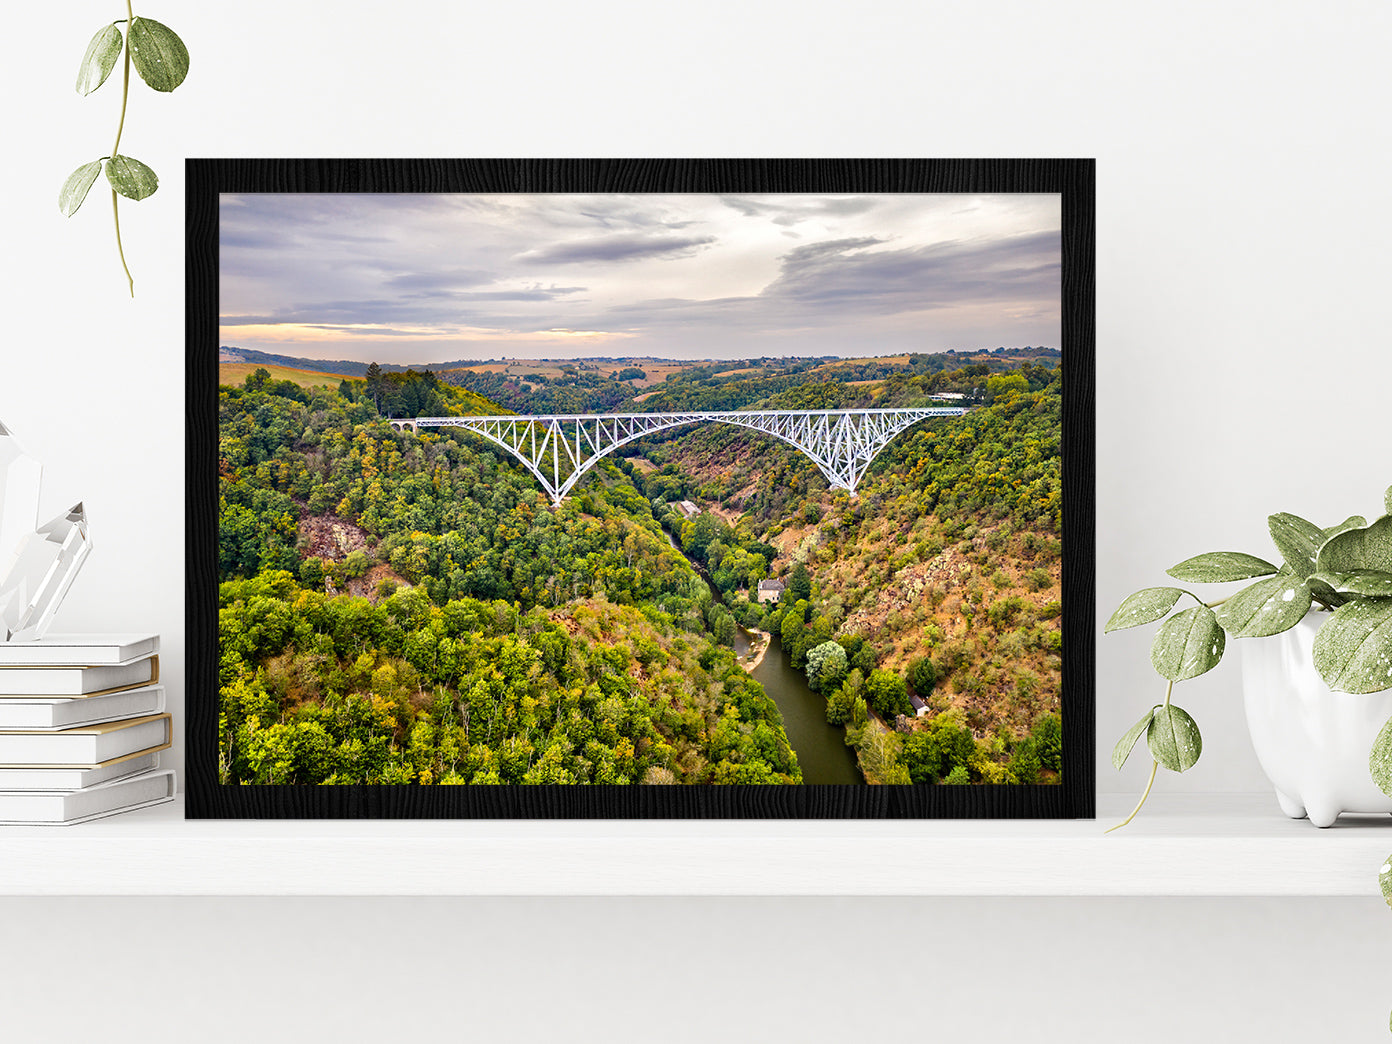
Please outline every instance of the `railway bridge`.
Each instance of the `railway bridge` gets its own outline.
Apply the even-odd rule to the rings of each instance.
[[[535,476],[557,507],[579,479],[601,459],[623,445],[658,432],[687,424],[718,423],[733,425],[778,438],[799,450],[815,463],[833,488],[846,489],[852,496],[871,461],[894,437],[912,425],[929,418],[959,416],[968,411],[962,407],[915,407],[891,409],[706,411],[573,415],[525,415],[392,419],[394,429],[416,431],[422,428],[460,428],[492,441],[513,455]]]

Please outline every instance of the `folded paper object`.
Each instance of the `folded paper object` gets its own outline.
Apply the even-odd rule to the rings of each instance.
[[[5,570],[21,542],[31,534],[37,526],[42,467],[40,463],[27,455],[4,424],[0,422],[0,570]]]
[[[8,575],[0,583],[0,616],[3,620],[3,631],[6,641],[32,641],[40,638],[49,626],[78,571],[91,550],[84,507],[80,502],[67,512],[39,528],[22,541],[12,561]]]
[[[91,549],[86,513],[81,503],[41,526],[36,525],[42,467],[24,453],[8,429],[0,423],[0,641],[35,641],[44,635]]]

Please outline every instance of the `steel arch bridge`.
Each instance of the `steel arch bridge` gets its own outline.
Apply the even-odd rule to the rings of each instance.
[[[643,437],[686,424],[713,422],[735,425],[778,438],[799,450],[815,463],[833,488],[845,489],[854,497],[857,484],[874,457],[900,432],[924,419],[963,415],[967,410],[961,407],[924,407],[895,409],[724,411],[581,415],[523,415],[471,417],[425,417],[390,421],[397,430],[450,427],[462,428],[500,445],[530,470],[557,506],[586,472],[611,451]]]

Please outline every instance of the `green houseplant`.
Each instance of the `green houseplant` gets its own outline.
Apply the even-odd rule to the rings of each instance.
[[[1313,665],[1330,689],[1354,695],[1392,690],[1392,487],[1385,494],[1385,514],[1371,522],[1358,515],[1326,529],[1286,512],[1269,516],[1269,531],[1282,560],[1281,566],[1242,552],[1211,552],[1185,560],[1166,572],[1183,583],[1219,583],[1255,581],[1228,596],[1210,602],[1181,587],[1146,588],[1127,597],[1108,620],[1104,632],[1162,621],[1151,647],[1152,666],[1167,683],[1163,702],[1152,707],[1115,745],[1112,764],[1120,770],[1143,734],[1153,760],[1151,776],[1135,810],[1113,830],[1130,822],[1146,802],[1159,766],[1181,773],[1196,764],[1203,747],[1199,728],[1192,716],[1171,701],[1174,684],[1206,673],[1221,661],[1228,638],[1260,638],[1278,635],[1299,625],[1309,614],[1320,619],[1313,643]],[[1384,794],[1392,795],[1392,722],[1387,721],[1372,744],[1368,762],[1372,778]],[[1192,599],[1195,605],[1178,608],[1182,599]]]
[[[1104,632],[1162,621],[1152,644],[1151,663],[1166,683],[1165,697],[1125,733],[1112,752],[1112,763],[1119,771],[1144,733],[1153,761],[1148,783],[1135,809],[1114,830],[1129,823],[1144,805],[1160,765],[1181,773],[1196,764],[1203,746],[1195,719],[1171,702],[1174,683],[1204,674],[1220,663],[1228,638],[1262,638],[1283,635],[1300,626],[1315,630],[1309,649],[1312,666],[1327,687],[1337,693],[1372,694],[1392,689],[1392,486],[1384,494],[1384,514],[1371,523],[1358,515],[1327,529],[1285,512],[1268,517],[1269,532],[1283,562],[1280,566],[1241,552],[1216,552],[1192,557],[1166,571],[1184,584],[1255,580],[1228,597],[1207,602],[1185,589],[1165,586],[1137,591],[1124,600],[1106,624]],[[1392,715],[1386,716],[1367,755],[1368,772],[1381,793],[1392,796]],[[1378,881],[1384,900],[1392,907],[1392,854],[1380,866]],[[1174,611],[1183,598],[1191,598],[1198,604]],[[1324,811],[1327,826],[1339,812],[1336,807]],[[1288,815],[1305,812],[1281,800]],[[1253,704],[1248,692],[1249,726]],[[1371,704],[1360,706],[1365,716]],[[1316,694],[1328,700],[1330,692]]]
[[[70,218],[81,206],[97,177],[104,172],[111,189],[112,210],[118,254],[133,298],[134,281],[127,266],[120,235],[119,195],[138,202],[154,193],[159,186],[155,171],[139,160],[119,152],[125,124],[132,66],[148,86],[161,93],[173,92],[184,80],[189,70],[189,54],[183,41],[171,28],[153,19],[134,15],[131,0],[126,0],[126,16],[100,28],[90,41],[82,59],[75,85],[76,93],[85,96],[100,88],[110,75],[119,59],[124,57],[119,121],[111,153],[81,165],[66,178],[59,193],[58,207],[63,215]],[[117,27],[125,24],[125,34]]]

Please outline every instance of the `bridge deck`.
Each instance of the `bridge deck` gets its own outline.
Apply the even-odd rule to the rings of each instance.
[[[681,411],[640,413],[504,415],[460,417],[426,417],[392,420],[394,426],[416,430],[422,427],[460,427],[494,442],[519,459],[542,484],[557,505],[586,471],[617,447],[666,429],[698,422],[728,423],[775,437],[799,449],[817,465],[833,488],[844,488],[852,495],[867,466],[895,435],[922,420],[960,416],[969,411],[962,406],[924,406],[918,407],[809,410]]]

